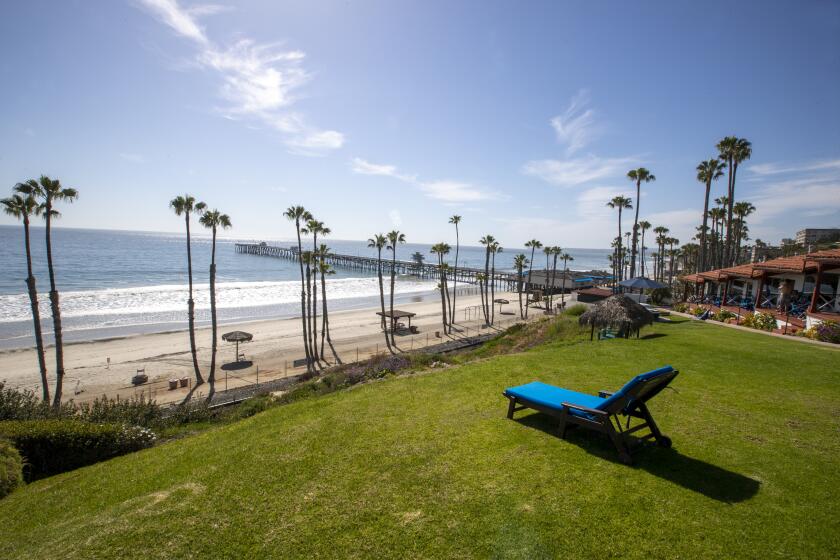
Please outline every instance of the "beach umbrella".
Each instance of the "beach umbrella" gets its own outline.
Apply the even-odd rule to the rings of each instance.
[[[591,339],[596,328],[611,328],[626,336],[632,331],[638,332],[642,326],[653,324],[656,316],[647,309],[627,296],[619,293],[591,307],[579,317],[580,325],[588,325],[592,328]]]
[[[619,282],[619,285],[625,287],[633,289],[657,289],[666,287],[663,284],[645,277],[636,277]]]
[[[240,342],[247,342],[253,340],[253,334],[242,331],[233,331],[231,332],[225,333],[222,335],[222,339],[227,342],[232,342],[236,343],[236,361],[239,362],[239,354],[238,350]]]

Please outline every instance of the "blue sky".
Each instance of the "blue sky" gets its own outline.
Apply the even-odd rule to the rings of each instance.
[[[654,171],[658,180],[644,187],[640,215],[686,242],[701,219],[703,186],[695,180],[695,165],[715,154],[714,143],[727,134],[753,141],[753,158],[739,170],[736,199],[752,201],[759,210],[749,219],[752,236],[775,242],[802,227],[840,226],[840,3],[829,1],[775,2],[643,2],[247,1],[205,5],[172,0],[5,2],[0,9],[0,186],[46,173],[81,191],[79,202],[64,211],[63,226],[177,231],[182,223],[166,208],[173,195],[188,191],[232,216],[237,236],[288,238],[293,231],[280,214],[290,204],[303,204],[331,227],[336,238],[359,239],[398,226],[414,242],[452,241],[447,216],[462,214],[462,239],[469,243],[490,232],[511,248],[533,237],[565,247],[607,247],[616,229],[616,216],[604,204],[614,195],[633,191],[625,171],[642,165]],[[714,186],[715,196],[725,192],[725,179]]]

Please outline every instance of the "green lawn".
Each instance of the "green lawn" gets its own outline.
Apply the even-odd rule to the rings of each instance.
[[[31,484],[0,501],[0,558],[178,558],[347,557],[608,558],[840,558],[840,351],[694,322],[655,325],[647,339],[591,342],[582,338],[543,345],[524,353],[495,357],[462,366],[378,382],[272,409],[257,416],[135,454]],[[650,403],[652,411],[664,433],[673,438],[674,449],[643,449],[632,468],[621,464],[606,440],[576,429],[566,442],[555,437],[551,420],[520,412],[521,420],[507,421],[503,388],[537,379],[579,390],[617,389],[631,375],[670,363],[681,371],[673,386]]]

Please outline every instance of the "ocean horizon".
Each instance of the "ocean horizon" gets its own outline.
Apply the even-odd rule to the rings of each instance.
[[[53,228],[53,255],[60,294],[64,339],[73,342],[186,329],[187,274],[185,233],[175,233],[63,228]],[[299,314],[299,269],[295,262],[275,258],[235,253],[234,246],[240,242],[266,242],[272,245],[289,246],[296,244],[294,240],[227,237],[217,239],[217,302],[219,321],[223,324],[294,317]],[[26,270],[22,226],[0,226],[0,337],[0,350],[34,346],[30,306],[25,284]],[[336,268],[336,274],[326,281],[330,311],[372,307],[378,304],[378,283],[374,273]],[[197,327],[209,324],[209,285],[210,237],[203,234],[192,235],[193,273]],[[43,227],[31,227],[32,253],[43,327],[48,342],[52,340]],[[395,302],[418,301],[434,295],[435,281],[399,275],[395,290]],[[572,270],[605,270],[610,249],[570,249]],[[335,253],[376,256],[365,241],[328,239],[323,240]],[[461,245],[458,266],[484,267],[484,248],[479,246]],[[396,258],[408,261],[415,252],[423,253],[428,263],[436,260],[427,244],[408,243],[399,247]],[[527,249],[506,249],[496,257],[497,270],[512,270],[514,255]],[[537,270],[545,267],[544,255],[535,256]],[[454,263],[454,246],[448,262]]]

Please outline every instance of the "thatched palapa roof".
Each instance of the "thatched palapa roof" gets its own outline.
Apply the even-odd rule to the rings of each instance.
[[[641,327],[652,324],[656,317],[644,307],[625,295],[617,294],[591,307],[579,317],[579,323],[597,328],[611,328],[621,332],[638,331]]]

